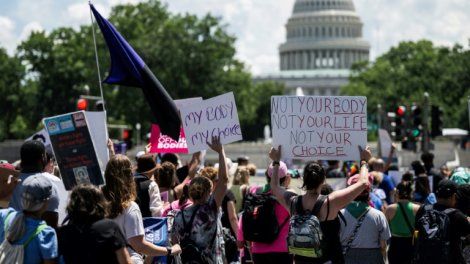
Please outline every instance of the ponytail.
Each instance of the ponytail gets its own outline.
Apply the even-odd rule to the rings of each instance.
[[[25,216],[23,212],[18,212],[14,218],[11,222],[11,225],[8,226],[8,229],[5,235],[6,240],[10,243],[13,243],[21,239],[24,235],[26,231],[26,225],[25,220],[26,222]],[[5,222],[5,225],[9,224]]]
[[[183,186],[183,190],[181,195],[179,199],[179,206],[182,206],[189,198],[189,188],[188,184],[186,184]]]

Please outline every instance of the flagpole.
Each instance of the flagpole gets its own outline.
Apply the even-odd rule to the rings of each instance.
[[[100,90],[101,96],[103,103],[103,111],[105,111],[106,113],[105,103],[102,86],[102,82],[101,78],[99,62],[98,55],[96,40],[95,33],[93,16],[90,8],[90,14],[92,30],[94,44],[95,56],[96,63]],[[91,1],[89,1],[89,4],[91,4]]]
[[[100,70],[97,47],[95,34],[94,21],[92,12],[90,7],[90,15],[92,30],[94,44],[95,56],[96,64],[97,68],[97,72],[99,83],[100,92],[102,100],[104,116],[104,121],[106,137],[109,142],[109,136],[107,124],[107,114],[105,104],[104,96],[100,71]],[[105,162],[107,163],[110,157],[110,155],[109,150],[106,152],[108,160]],[[107,141],[106,144],[106,149],[108,144],[108,142]],[[89,1],[89,4],[91,4],[91,1]]]

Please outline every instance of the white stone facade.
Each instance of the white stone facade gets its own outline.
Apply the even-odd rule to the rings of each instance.
[[[280,45],[279,49],[280,59],[280,72],[256,77],[254,81],[262,81],[271,80],[279,82],[284,82],[287,88],[286,94],[293,94],[296,88],[300,86],[304,89],[305,94],[318,95],[337,95],[341,86],[347,84],[350,68],[354,62],[369,60],[369,43],[362,38],[362,29],[363,25],[355,10],[352,0],[297,0],[294,5],[293,12],[286,25],[286,42]]]

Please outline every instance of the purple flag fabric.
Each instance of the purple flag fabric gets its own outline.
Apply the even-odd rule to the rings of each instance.
[[[136,87],[141,88],[155,118],[156,123],[160,126],[161,132],[166,135],[177,141],[179,140],[181,122],[177,108],[172,99],[161,83],[155,76],[136,52],[109,21],[102,17],[90,2],[90,7],[102,33],[108,47],[111,59],[111,66],[109,74],[103,82],[105,83]]]

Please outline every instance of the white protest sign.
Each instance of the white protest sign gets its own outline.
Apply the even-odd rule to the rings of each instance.
[[[42,129],[30,137],[26,139],[26,141],[33,140],[40,140],[44,145],[47,151],[48,149],[52,154],[52,148],[50,138],[45,128]]]
[[[282,145],[282,155],[284,159],[289,158],[312,160],[360,160],[360,155],[358,146],[365,147],[367,142],[367,98],[357,96],[353,97],[347,96],[271,96],[271,122],[274,147]]]
[[[381,152],[380,155],[382,157],[388,157],[389,154],[391,150],[392,144],[392,140],[389,134],[386,130],[382,129],[379,129],[379,139]]]
[[[237,141],[242,140],[242,135],[236,106],[233,92],[231,92],[208,99],[196,104],[183,105],[180,109],[181,117],[188,147],[189,153],[194,153],[208,148],[206,143],[211,141],[212,136],[219,136],[222,144],[225,144]]]
[[[92,138],[95,147],[98,160],[101,170],[104,171],[109,160],[109,154],[107,146],[108,135],[107,131],[106,120],[106,112],[102,111],[93,112],[85,111],[85,115],[89,125],[90,134]]]
[[[175,104],[178,109],[181,109],[182,107],[190,105],[196,103],[200,103],[204,100],[203,99],[202,97],[196,97],[192,98],[182,99],[174,100],[174,102]]]

